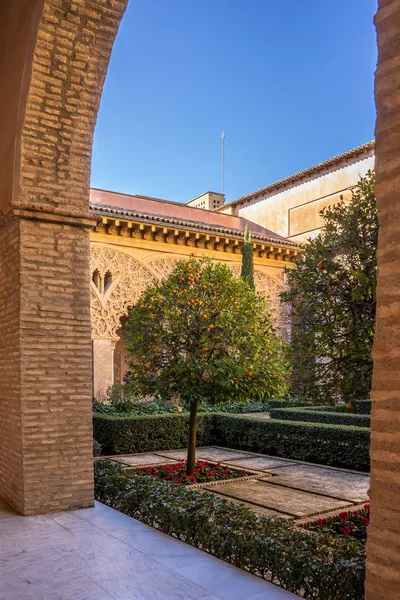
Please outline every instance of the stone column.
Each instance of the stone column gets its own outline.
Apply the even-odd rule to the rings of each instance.
[[[89,227],[93,226],[90,219],[40,214],[26,210],[14,210],[10,218],[0,229],[0,337],[2,341],[0,356],[1,403],[0,462],[0,496],[24,515],[89,506],[93,503],[92,433],[91,410],[91,356],[89,290]]]
[[[371,426],[371,523],[368,530],[366,600],[400,600],[400,359],[400,173],[399,169],[400,137],[400,0],[380,0],[375,22],[377,27],[379,56],[375,82],[375,95],[377,111],[376,134],[376,189],[380,227],[378,250],[378,284],[377,297],[378,303],[373,355],[374,361]]]
[[[93,393],[94,397],[100,400],[106,391],[108,387],[114,383],[114,352],[116,341],[111,339],[92,339],[93,349]]]

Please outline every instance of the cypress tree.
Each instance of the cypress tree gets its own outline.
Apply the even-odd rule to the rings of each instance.
[[[244,234],[244,244],[242,248],[242,259],[241,278],[245,280],[252,289],[255,289],[254,279],[253,260],[253,250],[251,240],[251,234],[246,225],[246,228]]]

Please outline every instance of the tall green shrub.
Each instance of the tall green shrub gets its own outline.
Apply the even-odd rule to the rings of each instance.
[[[246,228],[244,234],[244,244],[242,248],[242,259],[241,276],[244,281],[249,285],[251,289],[255,289],[254,277],[253,254],[253,249],[251,241],[251,234],[246,225]]]
[[[294,390],[297,395],[314,401],[331,402],[338,400],[350,401],[368,397],[371,388],[372,366],[371,352],[375,326],[378,222],[373,172],[369,171],[359,182],[353,191],[349,202],[342,201],[323,213],[323,228],[320,234],[305,246],[303,259],[298,260],[295,268],[287,270],[288,291],[282,294],[282,300],[290,303],[294,325],[290,350],[294,369]]]

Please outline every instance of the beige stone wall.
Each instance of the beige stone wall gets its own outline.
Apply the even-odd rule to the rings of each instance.
[[[338,168],[331,167],[312,176],[305,178],[294,185],[283,187],[281,191],[271,193],[244,207],[227,207],[225,212],[240,216],[250,220],[296,242],[304,242],[310,237],[315,237],[321,225],[321,218],[318,212],[325,207],[339,202],[342,194],[346,197],[350,195],[348,190],[356,184],[359,178],[369,170],[374,168],[374,156],[362,155],[355,159],[349,160]]]
[[[399,169],[400,137],[400,0],[380,0],[375,22],[377,27],[379,56],[375,82],[375,95],[377,110],[376,137],[376,188],[380,229],[378,252],[378,299],[376,329],[373,352],[374,364],[372,400],[373,398],[371,449],[371,524],[368,530],[366,600],[400,600],[400,370],[400,173]]]

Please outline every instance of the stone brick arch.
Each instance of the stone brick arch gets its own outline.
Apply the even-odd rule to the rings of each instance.
[[[20,512],[29,514],[87,506],[93,503],[91,399],[91,374],[92,358],[90,322],[89,229],[92,225],[89,209],[90,166],[93,134],[102,90],[113,43],[128,0],[1,0],[0,5],[0,113],[3,125],[0,140],[0,333],[3,342],[0,360],[0,379],[5,382],[2,392],[2,413],[11,416],[4,420],[0,442],[0,488],[2,497]],[[46,423],[46,430],[36,435],[35,419]]]

